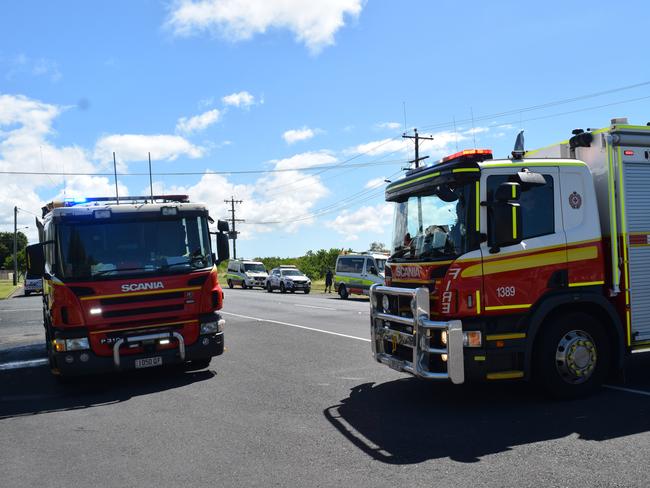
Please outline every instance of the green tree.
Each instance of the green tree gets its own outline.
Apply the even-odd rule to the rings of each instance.
[[[13,232],[0,232],[0,263],[3,263],[6,268],[7,266],[7,258],[11,259],[8,268],[13,268],[13,240],[14,236]],[[17,248],[20,256],[20,251],[23,251],[23,255],[28,242],[26,235],[18,230],[16,237],[17,237]]]

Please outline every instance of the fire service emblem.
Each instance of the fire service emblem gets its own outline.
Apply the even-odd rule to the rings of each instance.
[[[570,206],[574,209],[578,209],[581,207],[582,203],[582,199],[581,195],[574,191],[570,196],[569,194],[569,202]]]

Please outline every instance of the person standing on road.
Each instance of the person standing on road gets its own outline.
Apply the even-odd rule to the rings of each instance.
[[[333,275],[331,269],[328,268],[325,275],[325,288],[324,293],[329,293],[333,292],[331,290],[333,282]]]

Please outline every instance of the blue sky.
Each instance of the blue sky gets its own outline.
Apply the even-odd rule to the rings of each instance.
[[[405,127],[435,136],[434,142],[423,144],[422,153],[434,160],[456,150],[475,146],[492,148],[497,156],[507,156],[519,128],[525,129],[527,148],[539,147],[566,138],[574,127],[604,127],[613,116],[628,116],[633,124],[650,122],[649,84],[529,111],[517,110],[648,82],[650,73],[643,50],[648,6],[643,2],[625,2],[624,8],[603,2],[465,2],[326,0],[216,0],[192,1],[24,2],[5,3],[0,18],[0,171],[110,173],[114,150],[122,173],[147,171],[147,151],[152,153],[154,172],[194,172],[189,176],[153,176],[157,191],[187,191],[194,200],[207,202],[214,217],[226,216],[224,200],[232,195],[243,200],[238,216],[246,219],[237,248],[241,256],[299,255],[310,249],[337,247],[366,248],[371,241],[390,242],[391,208],[383,203],[381,182],[388,176],[398,175],[412,153],[412,144],[399,138]],[[109,194],[115,186],[109,176],[56,177],[0,175],[0,230],[11,230],[13,205],[20,206],[20,225],[33,237],[33,216],[44,201],[63,196]],[[139,195],[147,190],[148,177],[120,176],[120,191]],[[215,175],[202,172],[284,169],[276,173]],[[319,165],[338,166],[334,169],[304,169]],[[514,110],[506,117],[485,116]]]

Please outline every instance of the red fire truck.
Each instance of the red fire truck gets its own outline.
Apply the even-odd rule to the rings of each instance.
[[[511,159],[493,160],[490,150],[466,150],[440,160],[437,164],[413,170],[386,188],[386,201],[395,202],[395,222],[392,254],[386,266],[386,286],[374,285],[371,292],[371,321],[372,349],[376,361],[421,378],[455,382],[536,379],[555,396],[574,397],[589,393],[611,375],[620,373],[627,354],[650,350],[650,214],[648,208],[650,181],[650,127],[629,125],[626,119],[613,119],[609,127],[574,131],[570,139],[546,148],[525,153],[521,133]]]
[[[217,279],[216,265],[228,257],[228,222],[218,221],[216,236],[218,255],[212,254],[209,224],[212,220],[205,206],[189,202],[186,195],[144,197],[92,198],[50,203],[43,208],[43,222],[37,221],[41,242],[27,248],[29,271],[44,277],[43,312],[47,351],[52,372],[61,377],[107,371],[145,368],[187,362],[197,368],[206,367],[213,356],[222,354],[224,349],[224,319],[216,312],[222,308],[223,294]]]

